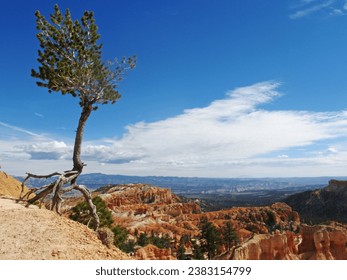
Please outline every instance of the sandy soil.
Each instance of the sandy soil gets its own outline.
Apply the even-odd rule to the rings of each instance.
[[[41,260],[56,259],[79,260],[129,259],[129,257],[115,247],[110,249],[103,245],[94,232],[85,226],[81,224],[60,216],[54,212],[34,206],[27,208],[22,204],[16,203],[14,199],[0,197],[0,260]]]

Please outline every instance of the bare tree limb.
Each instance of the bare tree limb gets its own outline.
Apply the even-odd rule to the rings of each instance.
[[[27,202],[27,206],[36,202],[40,200],[41,201],[46,198],[49,194],[53,193],[53,196],[51,206],[51,210],[55,210],[57,213],[61,215],[61,207],[63,200],[62,195],[75,189],[81,192],[90,210],[90,213],[94,222],[94,227],[96,231],[99,227],[100,222],[97,213],[96,208],[92,201],[91,193],[86,186],[76,184],[76,180],[80,174],[78,171],[72,170],[61,172],[56,172],[46,175],[39,175],[28,173],[22,184],[22,191],[19,199]],[[35,178],[39,179],[43,178],[48,179],[56,176],[60,176],[56,180],[40,188],[36,188],[31,190],[29,194],[36,193],[35,197],[29,199],[30,195],[26,195],[22,197],[22,193],[24,189],[24,183],[30,178]],[[70,185],[64,188],[66,184],[70,184]]]
[[[96,206],[93,204],[92,199],[90,192],[86,186],[82,185],[76,185],[78,184],[74,185],[74,189],[79,190],[83,195],[90,210],[92,216],[94,220],[95,226],[94,224],[94,229],[97,230],[99,228],[100,222],[96,209]]]

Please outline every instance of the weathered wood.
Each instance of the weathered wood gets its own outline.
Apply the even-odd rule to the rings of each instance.
[[[38,175],[30,173],[27,173],[27,177],[25,179],[22,184],[22,192],[24,189],[24,183],[30,178],[43,178],[47,179],[55,176],[59,176],[55,181],[40,188],[32,189],[30,193],[36,193],[35,197],[26,200],[27,206],[45,198],[50,194],[53,193],[52,201],[50,209],[56,212],[61,215],[61,207],[63,200],[62,195],[75,189],[81,192],[90,210],[91,216],[94,221],[95,229],[96,231],[99,227],[100,221],[97,213],[95,205],[93,204],[91,194],[87,187],[83,185],[77,185],[76,180],[80,174],[77,170],[69,170],[62,172],[56,172],[46,175]],[[21,192],[20,200],[25,200],[25,195],[23,198]],[[70,185],[64,188],[66,184],[70,184]]]
[[[84,106],[83,106],[81,114],[79,120],[78,126],[76,131],[74,147],[73,154],[73,170],[82,173],[83,168],[85,165],[81,160],[80,155],[81,157],[81,151],[82,141],[84,133],[84,130],[86,122],[90,115],[93,110],[92,104],[88,104],[88,103]]]
[[[78,184],[74,185],[74,189],[78,190],[82,193],[89,208],[92,216],[94,220],[95,226],[94,225],[94,230],[98,230],[100,223],[100,221],[97,213],[96,206],[93,204],[92,199],[90,192],[86,186],[82,185],[76,185]]]

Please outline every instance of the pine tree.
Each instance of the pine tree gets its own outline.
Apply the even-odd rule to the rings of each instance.
[[[125,228],[118,225],[117,225],[112,228],[112,232],[114,233],[114,245],[122,249],[127,240],[128,232]]]
[[[137,244],[140,246],[147,246],[145,245],[149,244],[149,242],[147,234],[144,232],[142,232],[139,236],[138,241],[137,239]]]
[[[102,199],[101,197],[97,196],[92,199],[93,204],[96,206],[96,211],[98,215],[99,219],[99,226],[102,227],[110,227],[113,223],[112,214],[110,210],[108,208],[106,204]],[[86,202],[81,202],[72,208],[72,212],[69,217],[71,219],[79,222],[89,226],[91,228],[95,228],[95,225],[93,220],[91,223],[90,212],[89,208]]]
[[[185,258],[185,248],[183,244],[181,242],[177,250],[176,256],[178,260],[184,260]]]
[[[236,232],[231,222],[229,221],[227,221],[222,228],[222,233],[224,244],[228,245],[227,246],[228,252],[229,252],[233,243],[236,244],[238,243],[238,237]]]
[[[208,259],[211,259],[216,255],[221,243],[221,236],[220,232],[216,226],[207,219],[207,217],[202,217],[200,220],[199,226],[200,230],[201,248],[203,252],[207,252],[208,256]]]
[[[71,170],[44,175],[28,174],[24,182],[31,177],[36,178],[47,178],[58,176],[57,180],[39,189],[36,196],[27,202],[33,203],[53,192],[52,208],[59,213],[62,201],[62,194],[73,189],[79,190],[84,195],[95,221],[96,229],[99,225],[98,218],[88,188],[76,183],[78,177],[82,172],[85,165],[81,160],[81,148],[85,125],[91,113],[101,105],[116,102],[120,97],[117,87],[127,70],[134,69],[136,62],[136,57],[124,57],[120,60],[116,60],[112,63],[102,61],[102,45],[97,41],[100,37],[94,18],[93,12],[85,11],[80,20],[73,20],[68,8],[64,16],[56,4],[53,13],[48,21],[39,11],[35,12],[37,31],[37,35],[40,45],[38,52],[38,58],[39,66],[37,70],[32,69],[31,75],[39,80],[36,85],[47,88],[49,92],[59,92],[63,95],[70,95],[79,99],[81,110],[75,137],[73,156],[73,166]],[[70,184],[68,188],[62,189],[66,184]]]

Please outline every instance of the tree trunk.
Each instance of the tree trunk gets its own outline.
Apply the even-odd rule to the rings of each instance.
[[[90,115],[93,110],[93,106],[91,104],[87,104],[83,106],[83,108],[79,120],[78,126],[76,132],[74,147],[73,156],[73,171],[77,171],[79,175],[82,173],[83,168],[85,165],[81,160],[81,150],[85,124]],[[82,193],[89,208],[91,213],[91,215],[94,220],[94,229],[97,230],[100,223],[98,215],[96,211],[96,207],[92,201],[91,195],[87,187],[81,185],[77,185],[76,182],[78,175],[71,182],[74,189],[78,190]]]
[[[76,180],[81,173],[85,164],[81,160],[81,148],[85,124],[90,115],[93,110],[93,106],[89,104],[83,106],[76,132],[73,156],[73,169],[61,173],[57,172],[47,175],[38,175],[27,173],[27,176],[22,184],[22,190],[23,192],[25,181],[32,177],[35,178],[45,178],[47,179],[56,176],[60,176],[57,180],[34,191],[34,192],[39,191],[34,198],[27,199],[28,205],[46,197],[53,192],[51,210],[56,210],[56,212],[60,214],[60,208],[63,200],[61,195],[74,189],[80,191],[83,195],[90,210],[91,215],[94,220],[94,227],[96,231],[100,223],[98,215],[96,210],[96,206],[93,204],[91,195],[86,186],[76,184]],[[63,185],[70,183],[70,187],[63,189]],[[21,192],[20,201],[22,198],[22,194]]]
[[[85,124],[93,109],[92,105],[88,104],[83,107],[79,120],[78,127],[76,131],[76,132],[73,155],[73,170],[79,172],[77,173],[82,173],[83,168],[85,165],[81,160],[80,155],[81,157],[81,150],[82,142],[84,131]]]

